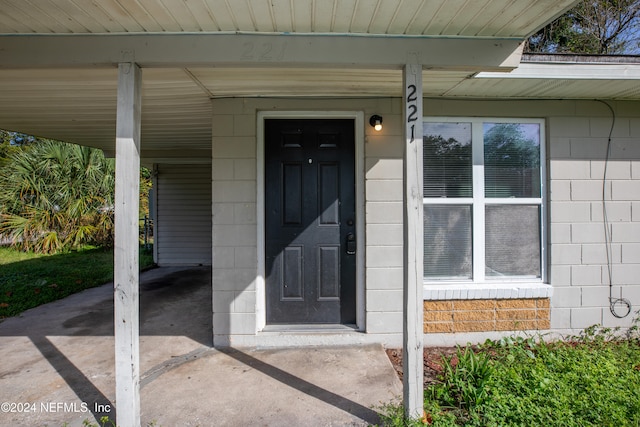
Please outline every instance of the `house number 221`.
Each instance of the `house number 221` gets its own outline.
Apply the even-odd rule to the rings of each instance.
[[[417,103],[418,99],[416,95],[417,90],[416,85],[410,83],[407,87],[407,124],[411,126],[411,137],[410,142],[413,143],[415,139],[415,124],[411,124],[418,120],[417,114],[418,110]]]

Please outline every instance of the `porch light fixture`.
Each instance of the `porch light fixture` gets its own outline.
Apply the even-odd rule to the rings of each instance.
[[[383,126],[382,127],[382,122],[383,120],[381,116],[377,115],[372,115],[369,120],[370,125],[377,131],[381,131]]]

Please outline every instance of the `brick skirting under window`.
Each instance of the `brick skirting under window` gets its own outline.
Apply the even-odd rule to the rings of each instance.
[[[490,299],[439,301],[424,301],[424,333],[482,332],[491,331],[508,331],[545,330],[550,328],[550,298],[522,299]]]

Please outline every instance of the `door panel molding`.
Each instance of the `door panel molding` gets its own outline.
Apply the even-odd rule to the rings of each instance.
[[[265,217],[265,142],[264,126],[265,120],[274,118],[279,119],[287,118],[294,119],[353,119],[355,126],[355,177],[356,243],[358,249],[356,255],[356,329],[362,331],[366,331],[365,318],[365,219],[364,188],[365,184],[364,171],[364,111],[339,111],[257,111],[257,202],[256,206],[257,214],[257,254],[258,260],[256,280],[256,325],[257,331],[262,331],[266,325],[266,302]],[[330,149],[332,138],[328,137],[323,140],[323,145]]]
[[[265,120],[265,168],[266,304],[267,324],[356,324],[356,262],[355,251],[348,251],[346,247],[347,236],[355,234],[355,121],[351,119],[278,119]],[[296,131],[302,134],[301,148],[293,150],[282,147],[287,135]],[[332,246],[339,260],[331,264],[328,257],[318,257],[318,247]],[[318,285],[318,270],[326,286],[331,280],[338,293],[333,292],[323,295],[322,290],[328,290]],[[325,142],[325,135],[332,135],[330,144]],[[299,299],[281,298],[281,294]],[[288,167],[292,162],[301,166]],[[289,251],[299,247],[301,252]],[[341,250],[335,251],[336,244]]]

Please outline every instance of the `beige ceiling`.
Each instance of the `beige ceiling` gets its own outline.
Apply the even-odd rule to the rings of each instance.
[[[525,37],[568,8],[576,0],[308,0],[66,0],[0,0],[0,33],[137,33],[176,32],[244,32],[347,33],[502,37]]]
[[[112,68],[2,69],[2,40],[22,34],[201,32],[241,32],[366,33],[375,35],[448,36],[523,38],[571,6],[572,0],[208,0],[0,0],[0,128],[18,131],[112,150],[114,145],[117,75],[115,64]],[[166,151],[167,155],[200,156],[211,146],[211,98],[235,96],[324,97],[397,97],[401,95],[401,71],[384,69],[298,67],[294,69],[255,64],[250,67],[143,68],[142,153]],[[571,77],[560,75],[550,80],[537,75],[500,74],[476,77],[472,71],[438,69],[423,71],[425,97],[488,98],[500,97],[640,99],[636,72],[616,81],[602,80],[607,71]]]

